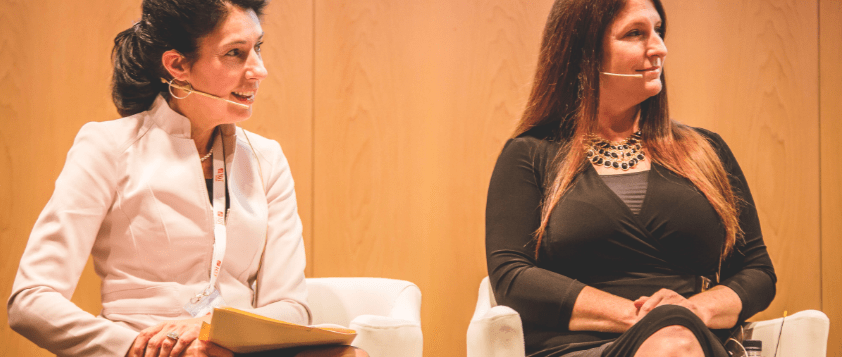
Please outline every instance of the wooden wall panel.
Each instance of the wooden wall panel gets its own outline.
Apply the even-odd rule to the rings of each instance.
[[[666,0],[665,5],[669,20],[667,39],[669,53],[666,63],[672,117],[689,124],[709,128],[721,134],[736,155],[747,178],[757,205],[765,240],[779,276],[777,297],[769,308],[755,317],[761,319],[780,317],[784,310],[791,312],[807,309],[821,309],[821,279],[819,213],[818,61],[818,1],[749,0],[730,2],[690,2]]]
[[[839,154],[842,150],[842,67],[842,2],[835,0],[820,0],[820,81],[821,175],[822,279],[822,309],[830,317],[831,325],[827,356],[842,357],[842,305],[839,300],[842,296],[842,242],[842,158]]]
[[[118,118],[110,97],[111,62],[110,55],[114,36],[140,18],[140,0],[122,1],[86,0],[83,7],[77,2],[0,0],[0,128],[0,201],[3,205],[0,212],[0,299],[8,299],[18,263],[33,224],[52,193],[55,180],[63,166],[66,155],[78,130],[84,123]],[[260,134],[280,141],[290,162],[296,181],[300,213],[305,226],[305,237],[310,238],[312,200],[312,1],[276,0],[268,7],[264,27],[267,34],[264,58],[271,75],[262,85],[253,119],[244,126]],[[50,355],[9,329],[6,308],[0,310],[0,356],[43,356]],[[89,261],[72,300],[89,313],[98,314],[100,309],[99,282]]]
[[[465,336],[481,278],[486,275],[484,252],[484,210],[487,187],[493,165],[502,146],[522,112],[537,57],[540,34],[551,2],[473,1],[415,1],[316,1],[315,180],[315,276],[379,276],[414,281],[423,291],[422,321],[426,356],[457,356],[465,354]]]
[[[81,6],[73,2],[31,1],[4,1],[0,7],[0,85],[0,145],[3,168],[0,172],[0,190],[4,207],[0,212],[0,241],[3,247],[0,268],[0,295],[4,301],[8,298],[19,260],[35,220],[52,193],[55,180],[63,166],[66,154],[79,128],[88,121],[99,121],[118,117],[110,98],[110,52],[115,34],[133,24],[132,20],[137,17],[140,1],[115,2],[99,0]],[[3,353],[9,356],[46,356],[50,354],[13,332],[8,326],[6,309],[0,309],[0,337]],[[99,314],[99,283],[89,262],[72,300],[89,313]]]
[[[305,249],[307,253],[307,264],[306,275],[311,277],[313,268],[312,253],[313,207],[312,203],[313,191],[313,95],[313,0],[277,0],[271,1],[265,12],[263,27],[265,34],[263,52],[264,63],[270,75],[261,84],[252,118],[242,124],[242,127],[279,142],[289,162],[295,183],[299,213],[304,229]]]

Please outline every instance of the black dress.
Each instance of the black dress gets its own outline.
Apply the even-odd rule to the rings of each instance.
[[[617,339],[620,334],[568,330],[569,321],[576,298],[586,285],[632,300],[651,295],[661,288],[668,288],[686,297],[694,295],[697,276],[712,276],[716,272],[725,232],[717,214],[703,195],[687,180],[654,163],[649,171],[646,195],[639,214],[633,214],[626,204],[606,185],[590,164],[554,209],[536,261],[534,233],[540,224],[541,203],[554,171],[552,162],[561,145],[537,129],[508,141],[499,157],[491,178],[486,209],[486,245],[489,276],[498,303],[512,308],[519,313],[523,322],[527,355],[535,356],[559,356],[565,353],[593,348]],[[742,301],[741,322],[767,307],[774,297],[776,277],[762,237],[755,207],[744,176],[728,146],[717,134],[701,129],[696,129],[713,144],[730,178],[731,184],[741,203],[739,221],[745,236],[722,266],[722,284],[734,290]],[[715,331],[720,336],[727,335],[727,331]]]

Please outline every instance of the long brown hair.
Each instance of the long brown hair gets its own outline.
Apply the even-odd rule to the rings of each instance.
[[[544,31],[536,74],[527,107],[514,133],[514,138],[536,127],[548,131],[563,143],[554,160],[556,173],[548,179],[549,189],[545,190],[540,228],[534,233],[537,241],[535,255],[538,259],[542,240],[545,235],[551,213],[565,192],[573,186],[576,178],[589,164],[585,157],[583,137],[597,130],[597,115],[599,103],[599,79],[603,49],[603,38],[608,27],[625,5],[625,0],[557,0],[552,8]],[[651,160],[676,174],[689,180],[707,199],[720,217],[726,236],[721,258],[727,258],[742,233],[738,221],[738,204],[721,161],[711,144],[692,128],[669,119],[665,76],[662,71],[661,80],[663,84],[661,92],[641,103],[639,121],[643,144]],[[666,36],[667,24],[666,17],[660,0],[650,0],[662,19],[662,35]]]

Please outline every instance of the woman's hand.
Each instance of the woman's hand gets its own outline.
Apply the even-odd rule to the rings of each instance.
[[[127,354],[128,357],[156,357],[179,356],[183,353],[187,356],[234,356],[231,352],[214,344],[197,339],[203,322],[209,322],[211,315],[205,317],[164,322],[141,331]],[[166,336],[172,332],[178,335],[178,339],[173,339]]]
[[[211,342],[194,339],[193,341],[187,349],[181,356],[188,357],[232,357],[234,356],[233,352],[217,345]],[[178,355],[172,354],[174,356]]]
[[[643,296],[634,301],[634,305],[637,309],[637,319],[640,320],[656,307],[663,305],[678,305],[687,308],[700,318],[707,326],[709,317],[705,309],[698,305],[693,301],[689,300],[676,292],[668,289],[661,289],[651,296]]]

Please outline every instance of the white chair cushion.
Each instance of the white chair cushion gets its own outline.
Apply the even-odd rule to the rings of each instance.
[[[420,322],[421,293],[416,285],[408,281],[378,278],[308,278],[307,282],[310,308],[313,315],[313,323],[320,325],[328,324],[345,326],[357,331],[357,336],[351,345],[364,349],[371,357],[422,357],[423,340]]]

